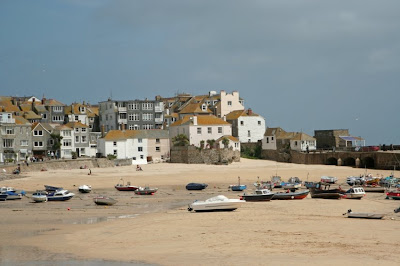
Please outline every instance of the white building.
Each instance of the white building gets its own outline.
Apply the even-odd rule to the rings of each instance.
[[[164,130],[110,130],[104,138],[99,138],[97,141],[98,151],[102,156],[113,155],[117,157],[117,159],[127,159],[131,158],[133,164],[146,164],[149,162],[156,162],[168,160],[170,151],[168,131]]]
[[[231,124],[223,120],[212,115],[205,116],[186,116],[182,119],[170,125],[169,134],[172,142],[172,138],[180,134],[183,134],[187,136],[189,140],[189,144],[195,146],[200,147],[202,141],[207,142],[207,140],[216,140],[224,136],[232,136],[232,128]]]
[[[263,140],[265,131],[265,119],[261,116],[255,113],[253,113],[251,109],[246,110],[239,110],[233,111],[226,115],[226,121],[232,124],[232,135],[238,138],[241,143],[248,142],[258,142],[259,140]]]
[[[297,133],[294,137],[290,139],[290,148],[293,150],[304,152],[317,150],[316,149],[316,139],[304,133]]]

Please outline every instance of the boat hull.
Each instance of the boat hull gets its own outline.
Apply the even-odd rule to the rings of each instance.
[[[232,187],[231,185],[231,190],[234,191],[242,191],[246,189],[248,187],[245,185],[233,185]]]
[[[7,194],[0,194],[0,201],[6,201],[6,200],[8,196]]]
[[[251,202],[262,201],[270,201],[274,195],[273,193],[271,194],[264,194],[256,195],[258,194],[243,195],[242,198],[243,200]]]
[[[187,185],[186,184],[186,189],[189,190],[201,190],[205,189],[208,185],[207,184],[195,183],[191,183]]]
[[[210,203],[198,202],[193,203],[189,206],[193,211],[198,212],[203,212],[224,211],[231,211],[235,210],[240,207],[243,202],[244,201],[238,200],[232,200],[228,202],[212,203],[211,205]]]
[[[118,201],[112,198],[106,197],[95,197],[97,198],[93,198],[94,203],[97,205],[101,205],[110,206],[116,204]]]
[[[291,192],[287,193],[283,192],[275,193],[272,198],[271,200],[290,200],[299,199],[303,199],[307,197],[309,193],[309,190],[304,191],[295,193]]]
[[[361,199],[363,198],[365,194],[352,194],[346,193],[344,197],[344,198],[349,199]]]
[[[49,196],[47,197],[48,201],[65,201],[69,200],[74,196],[64,196],[60,197],[56,196],[57,197],[51,196]]]
[[[135,190],[134,193],[138,195],[152,195],[157,192],[158,189],[146,189],[142,190],[138,189],[139,190]]]
[[[138,187],[134,186],[115,186],[115,188],[119,191],[134,191],[138,189]]]
[[[47,202],[48,198],[47,200],[47,196],[32,196],[32,200],[35,202]]]
[[[370,219],[382,219],[384,216],[384,214],[365,213],[355,213],[351,212],[347,214],[348,218],[353,218]]]
[[[311,194],[311,198],[315,198],[328,199],[341,199],[343,195],[344,194],[337,193],[331,192],[333,193],[323,193]]]

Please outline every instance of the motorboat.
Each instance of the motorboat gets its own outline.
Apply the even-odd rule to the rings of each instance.
[[[104,196],[96,196],[98,197],[94,197],[93,200],[96,205],[103,205],[110,206],[116,204],[118,201],[110,197]]]
[[[348,212],[342,215],[347,215],[348,218],[354,218],[371,219],[381,219],[385,216],[384,214],[372,213],[360,213],[354,212],[350,209],[347,211]]]
[[[186,185],[186,189],[189,190],[202,190],[206,188],[207,188],[208,184],[202,183],[190,183]]]
[[[347,177],[346,181],[348,185],[352,186],[357,185],[363,185],[365,182],[365,178],[363,176],[357,177],[359,176],[351,176]]]
[[[1,192],[2,198],[4,198],[4,200],[17,200],[22,199],[23,194],[15,192],[16,191],[8,191],[4,192],[5,191]]]
[[[123,183],[115,185],[115,188],[119,191],[134,191],[138,189],[140,187],[132,185],[131,184],[129,181],[125,184],[124,183],[122,179],[121,178],[122,182]]]
[[[272,200],[288,200],[303,199],[307,197],[309,193],[309,190],[299,191],[292,192],[291,190],[284,192],[275,192],[275,193],[271,199]]]
[[[390,191],[386,193],[388,199],[399,200],[400,200],[400,191]]]
[[[219,195],[208,199],[204,201],[195,201],[191,204],[189,205],[188,210],[189,211],[201,212],[220,211],[231,211],[235,210],[241,206],[245,201],[244,200],[236,199],[229,199],[225,196],[223,195]]]
[[[338,178],[337,177],[327,176],[321,176],[321,182],[332,184],[335,184],[338,180]]]
[[[79,186],[78,190],[80,191],[78,192],[85,193],[90,193],[92,189],[90,185],[81,185],[82,186]]]
[[[344,198],[349,199],[361,199],[365,196],[365,192],[363,188],[361,187],[353,187],[351,188],[345,192],[344,197]]]
[[[45,189],[45,191],[50,192],[48,193],[52,193],[58,190],[62,190],[63,189],[62,187],[58,187],[54,186],[44,185]]]
[[[47,200],[47,194],[49,194],[45,191],[37,191],[32,194],[32,200],[35,202],[47,202],[48,198]]]
[[[265,189],[258,189],[253,192],[254,193],[248,194],[244,193],[240,198],[246,201],[270,201],[274,195],[276,193],[271,192],[269,189]]]
[[[151,188],[147,186],[145,187],[140,187],[136,190],[134,192],[135,194],[140,195],[152,195],[158,191],[158,188]]]
[[[70,200],[75,194],[67,190],[61,189],[48,194],[47,197],[48,201],[63,201]]]
[[[7,193],[0,193],[0,201],[5,201],[6,200],[8,196]]]

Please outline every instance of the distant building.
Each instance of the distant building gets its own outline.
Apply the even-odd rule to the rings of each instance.
[[[261,116],[253,112],[251,108],[247,110],[241,110],[233,111],[226,115],[226,121],[232,124],[232,136],[238,138],[241,143],[250,142],[258,142],[259,140],[263,140],[264,135],[265,131],[265,119]]]
[[[265,132],[263,141],[262,142],[262,150],[282,150],[289,149],[304,152],[316,150],[316,139],[312,137],[307,134],[300,132],[287,132],[278,126],[277,128],[267,128]]]
[[[338,129],[334,130],[314,130],[314,137],[317,141],[317,148],[320,149],[345,148],[343,147],[356,147],[365,146],[365,142],[364,138],[351,136],[348,129]]]

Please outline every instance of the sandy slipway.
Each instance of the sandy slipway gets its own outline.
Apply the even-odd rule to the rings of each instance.
[[[261,160],[242,160],[238,163],[222,165],[151,164],[142,166],[144,171],[137,172],[133,166],[92,169],[92,175],[87,175],[87,169],[53,170],[42,172],[22,173],[20,179],[1,180],[1,186],[10,186],[27,191],[28,196],[21,200],[0,202],[1,263],[57,262],[64,261],[111,261],[166,265],[237,265],[241,264],[264,265],[316,264],[329,265],[344,263],[355,265],[396,265],[400,260],[398,234],[400,227],[400,214],[392,212],[399,205],[398,201],[386,200],[384,193],[369,193],[361,200],[330,200],[306,198],[302,200],[259,202],[249,202],[233,212],[193,213],[187,211],[187,205],[195,200],[203,200],[221,194],[231,198],[238,198],[244,192],[232,192],[228,185],[235,184],[240,176],[241,184],[246,184],[250,193],[258,177],[262,180],[268,180],[277,173],[285,180],[294,175],[305,181],[318,181],[322,175],[336,176],[344,189],[346,176],[364,174],[364,169],[330,166],[287,164]],[[29,197],[34,191],[44,188],[43,184],[64,187],[77,195],[72,200],[61,202],[33,203]],[[117,191],[114,186],[122,180],[138,186],[158,187],[158,192],[151,196],[136,195],[132,192]],[[387,214],[383,220],[349,219],[342,215],[349,209],[359,212],[377,212]],[[92,197],[104,195],[117,199],[118,203],[112,206],[95,206]],[[208,187],[201,191],[187,191],[185,185],[191,182],[207,183]],[[92,186],[92,193],[79,194],[78,187],[84,183]],[[391,171],[371,170],[371,174],[388,176]]]

